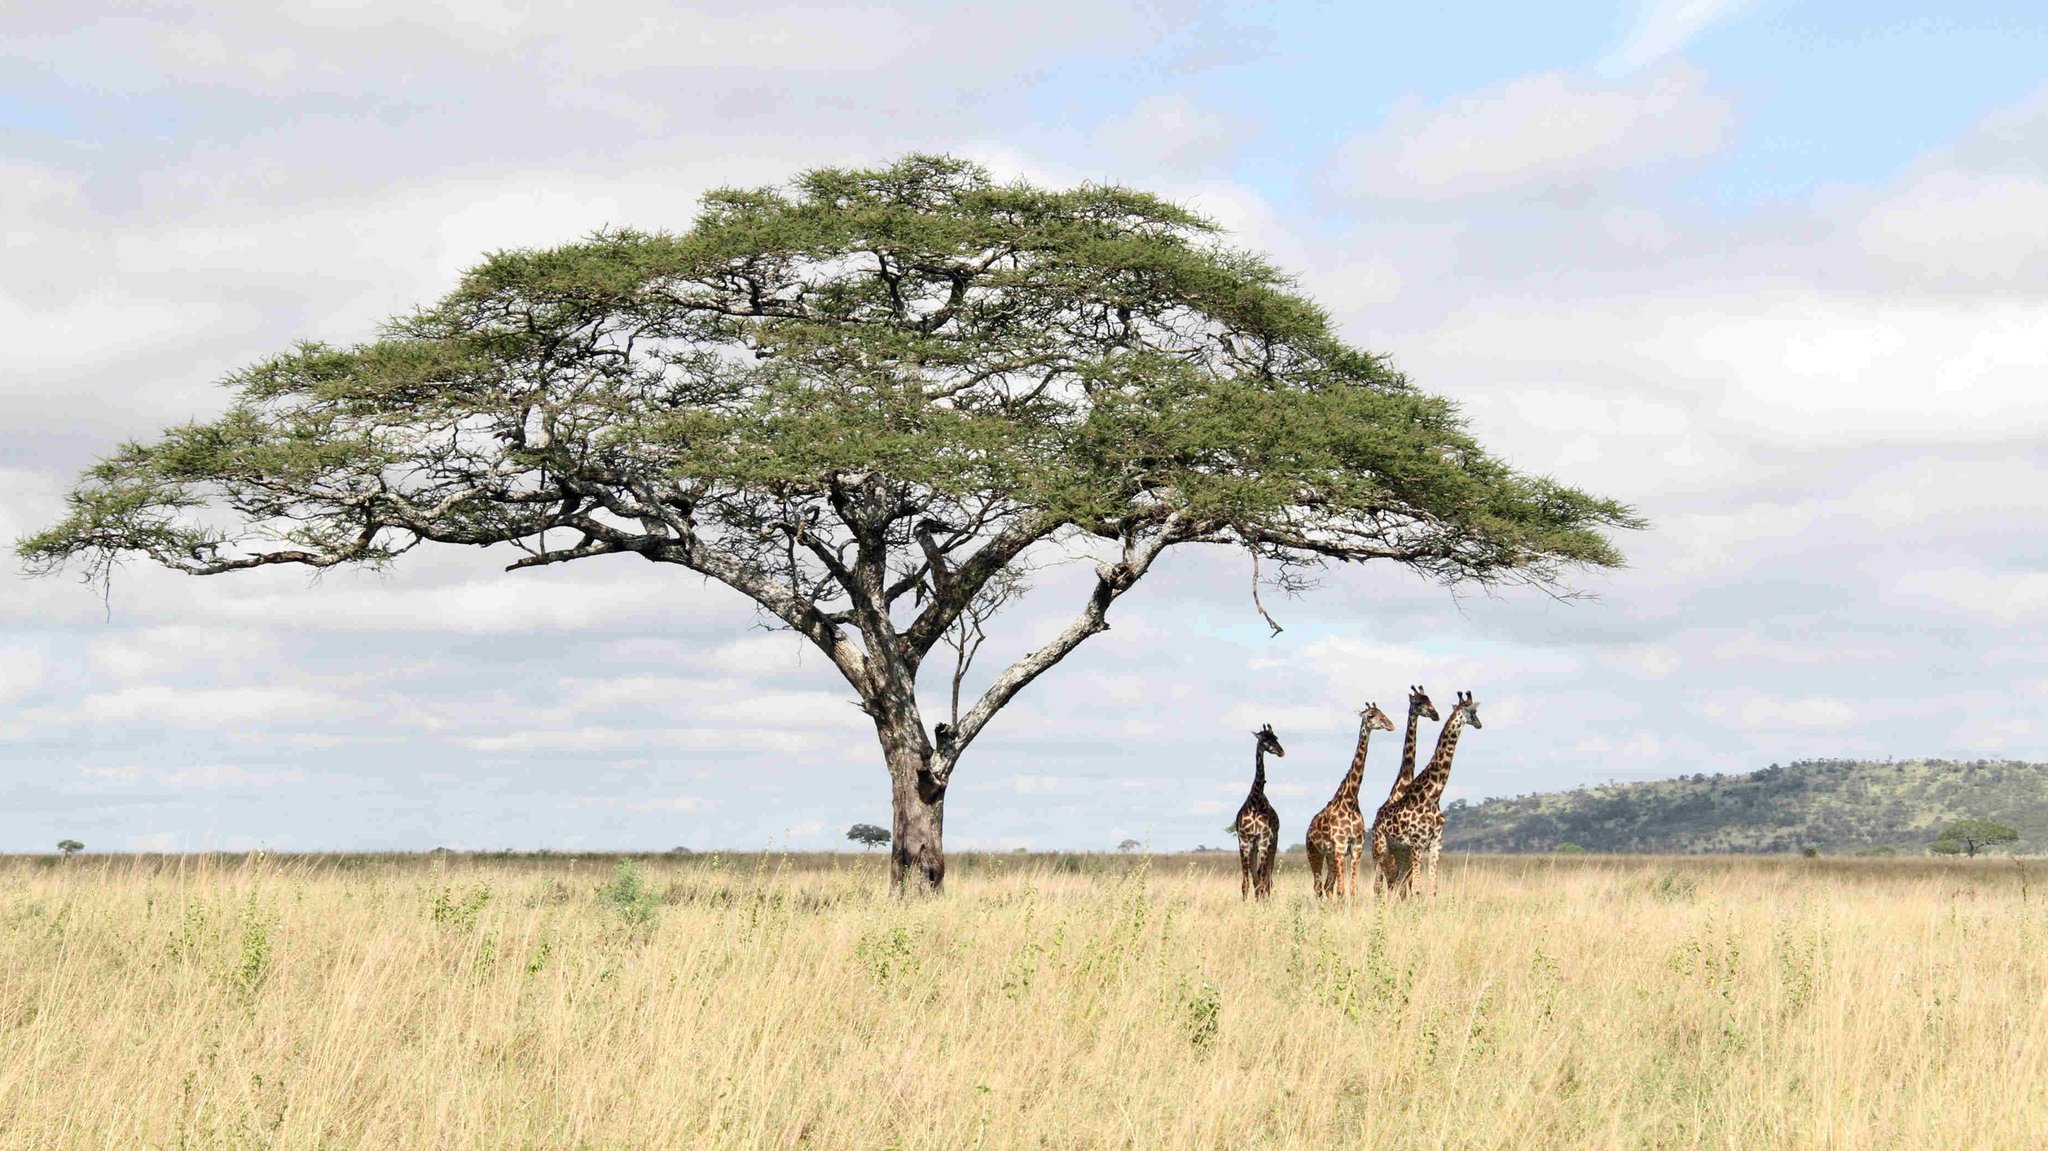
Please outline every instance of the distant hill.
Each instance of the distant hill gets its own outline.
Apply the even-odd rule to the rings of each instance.
[[[1446,806],[1446,848],[1450,850],[1541,853],[1572,843],[1593,852],[1696,853],[1780,853],[1812,847],[1833,855],[1889,847],[1903,853],[1920,853],[1946,822],[1965,817],[1990,819],[2020,830],[2020,853],[2048,852],[2048,764],[2010,761],[1889,761],[1809,760],[1740,775],[1691,775],[1663,781],[1616,784]]]

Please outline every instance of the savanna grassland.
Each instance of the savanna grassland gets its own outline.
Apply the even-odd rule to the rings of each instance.
[[[1233,857],[956,857],[941,899],[892,901],[877,857],[223,857],[0,860],[0,1148],[1415,1148],[2036,1147],[2048,1129],[2048,887],[2015,861],[1451,857],[1437,902],[1314,906],[1299,858],[1284,861],[1272,905],[1241,905]]]

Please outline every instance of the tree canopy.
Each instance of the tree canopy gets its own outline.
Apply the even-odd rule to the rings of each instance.
[[[884,168],[811,170],[787,188],[715,190],[683,234],[612,230],[560,248],[492,253],[439,302],[391,321],[377,339],[345,348],[311,343],[232,375],[227,413],[117,450],[77,485],[63,521],[18,543],[32,571],[78,563],[93,577],[130,554],[197,575],[274,565],[382,565],[424,542],[516,548],[515,569],[621,554],[685,568],[728,585],[824,651],[862,699],[895,772],[912,770],[925,803],[935,802],[963,751],[1014,694],[1107,624],[1106,613],[1168,547],[1199,542],[1248,549],[1285,586],[1324,563],[1388,560],[1445,583],[1531,583],[1565,595],[1568,569],[1620,563],[1607,532],[1639,525],[1627,506],[1509,466],[1480,448],[1451,402],[1419,390],[1384,357],[1349,347],[1280,269],[1225,244],[1214,224],[1163,199],[1118,187],[1043,190],[947,157],[914,156]],[[1096,586],[1065,631],[1005,669],[963,711],[958,688],[988,615],[1020,586],[1030,555],[1053,553],[1094,558]],[[955,655],[951,715],[927,732],[914,694],[921,665],[942,644]]]
[[[1981,849],[1990,846],[2017,842],[2020,837],[2017,830],[2006,825],[1981,819],[1961,819],[1944,826],[1937,839],[1930,844],[1930,851],[1939,854],[1965,854],[1972,857]]]
[[[891,837],[889,830],[873,824],[857,823],[850,827],[846,834],[847,839],[861,844],[867,848],[889,844]]]

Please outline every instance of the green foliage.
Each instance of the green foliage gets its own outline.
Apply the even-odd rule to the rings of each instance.
[[[922,968],[922,959],[915,936],[903,925],[896,925],[886,928],[878,928],[864,933],[856,943],[855,955],[877,985],[884,986],[914,977]]]
[[[864,848],[886,845],[891,841],[891,832],[887,829],[873,824],[857,823],[850,827],[845,836],[848,840],[862,844]]]
[[[1192,1047],[1199,1051],[1205,1051],[1213,1044],[1220,1030],[1222,1003],[1221,993],[1212,983],[1205,981],[1191,986],[1183,986],[1180,998],[1183,1031]]]
[[[480,914],[490,900],[492,894],[488,885],[478,885],[459,898],[455,898],[451,888],[443,887],[438,890],[430,910],[432,921],[438,925],[466,934],[474,931]]]
[[[1446,847],[1452,850],[1500,852],[1558,852],[1568,842],[1600,853],[1796,853],[1809,847],[1828,855],[1862,854],[1882,850],[1919,852],[1945,826],[1974,812],[1995,811],[2028,843],[2048,839],[2048,764],[2002,761],[1903,760],[1899,761],[1811,760],[1735,775],[1690,775],[1662,781],[1609,785],[1446,806]]]
[[[253,1001],[271,966],[271,939],[269,917],[259,904],[256,892],[252,890],[242,913],[240,958],[231,978],[236,991],[245,1002]]]
[[[1065,534],[1112,538],[1171,523],[1172,542],[1230,542],[1259,549],[1283,565],[1387,557],[1444,580],[1556,582],[1565,566],[1619,563],[1606,531],[1639,525],[1628,507],[1511,468],[1484,452],[1450,402],[1418,391],[1382,357],[1346,346],[1281,270],[1221,243],[1211,223],[1150,194],[1100,185],[1058,191],[997,182],[979,167],[947,157],[913,156],[885,168],[812,170],[788,188],[714,191],[685,234],[608,231],[562,248],[494,252],[441,301],[390,322],[379,339],[345,348],[308,343],[230,376],[236,398],[226,415],[120,448],[70,493],[67,517],[17,544],[33,570],[80,560],[92,573],[130,552],[202,574],[270,563],[383,564],[421,541],[481,545],[519,541],[541,562],[626,551],[694,568],[762,599],[759,575],[785,559],[800,599],[835,572],[805,544],[825,531],[912,549],[915,523],[934,524],[939,551],[964,559],[982,542],[1002,541],[960,584],[968,596],[1030,544]],[[945,628],[961,605],[948,601],[923,632]],[[776,594],[784,622],[806,627]]]
[[[68,857],[84,850],[84,844],[74,839],[67,839],[59,840],[56,847],[64,856]]]
[[[636,929],[650,927],[658,915],[660,899],[647,885],[638,864],[633,859],[621,859],[616,864],[611,879],[598,891],[598,901],[614,910],[627,925]]]
[[[1983,848],[2017,842],[2020,837],[2019,832],[2010,826],[1981,819],[1962,819],[1951,823],[1942,829],[1941,834],[1929,845],[1929,849],[1938,854],[1964,854],[1973,857]]]
[[[1660,902],[1691,902],[1697,897],[1697,883],[1695,879],[1673,871],[1662,874],[1652,888],[1652,893]]]

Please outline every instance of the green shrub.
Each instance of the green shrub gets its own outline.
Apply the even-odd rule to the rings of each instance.
[[[636,862],[630,859],[621,859],[615,866],[613,877],[598,891],[599,902],[613,908],[629,926],[638,928],[651,925],[657,915],[660,898],[649,889]]]

